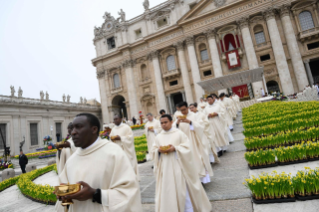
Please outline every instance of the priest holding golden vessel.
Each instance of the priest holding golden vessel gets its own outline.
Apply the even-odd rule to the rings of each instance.
[[[138,180],[140,179],[139,176],[137,165],[137,161],[134,143],[134,136],[131,127],[126,124],[122,122],[122,116],[118,114],[114,116],[114,122],[115,126],[112,129],[110,136],[111,141],[112,141],[118,145],[123,149],[129,160],[134,170]]]
[[[114,212],[114,211],[131,212],[142,211],[140,192],[138,182],[134,171],[128,158],[120,146],[106,139],[99,138],[100,123],[97,117],[91,114],[85,113],[77,115],[73,122],[72,138],[77,149],[75,153],[68,159],[62,172],[59,176],[62,184],[55,192],[58,198],[66,204],[70,204],[69,212],[105,211]],[[73,192],[72,185],[81,184],[81,190],[75,193]],[[67,196],[60,193],[68,192]]]
[[[182,114],[177,117],[177,121],[173,124],[184,133],[185,133],[188,138],[190,142],[190,149],[194,156],[194,163],[197,168],[197,172],[200,178],[202,183],[210,183],[210,176],[213,176],[213,172],[210,164],[209,157],[204,148],[206,148],[202,142],[204,130],[204,123],[196,117],[195,113],[190,112],[188,106],[187,102],[183,102],[178,105]]]
[[[154,159],[154,171],[156,179],[155,212],[169,212],[167,211],[175,212],[210,212],[212,209],[211,205],[204,189],[201,184],[196,171],[197,165],[194,159],[193,160],[194,155],[191,151],[191,143],[187,136],[180,130],[172,126],[173,124],[172,117],[166,113],[160,120],[163,131],[157,135],[151,153]]]
[[[218,154],[221,155],[224,150],[226,150],[229,143],[228,139],[226,139],[227,134],[226,130],[226,112],[224,107],[221,103],[217,101],[217,97],[216,93],[211,95],[207,97],[208,104],[204,112],[208,119],[211,126],[211,129],[213,129],[215,136],[215,141],[217,148]]]

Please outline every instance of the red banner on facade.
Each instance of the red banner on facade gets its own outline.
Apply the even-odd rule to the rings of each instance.
[[[243,98],[250,97],[249,94],[248,88],[247,85],[239,85],[241,86],[232,87],[232,91],[237,94],[240,98]]]

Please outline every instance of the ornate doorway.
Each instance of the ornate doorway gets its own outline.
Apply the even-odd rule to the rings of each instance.
[[[123,117],[128,118],[126,105],[125,102],[125,98],[123,96],[119,95],[118,95],[114,97],[112,101],[112,110],[113,114],[121,114]]]

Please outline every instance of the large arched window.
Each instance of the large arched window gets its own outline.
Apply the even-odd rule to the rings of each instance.
[[[315,28],[313,20],[312,15],[309,11],[304,11],[299,14],[299,18],[300,24],[302,31],[304,31]]]
[[[149,75],[149,71],[148,73],[147,66],[144,64],[141,65],[141,69],[142,79],[145,80],[146,80],[150,78]]]
[[[114,88],[119,88],[120,86],[120,81],[119,74],[114,74],[113,78]]]
[[[260,25],[258,25],[254,27],[254,31],[255,39],[257,45],[260,44],[264,43],[266,42],[265,35],[263,29],[264,28]]]
[[[201,60],[204,61],[209,60],[209,58],[207,50],[206,45],[202,43],[202,44],[199,45],[199,49],[201,57]]]
[[[176,69],[175,59],[174,56],[171,55],[166,58],[167,67],[168,71],[171,71]]]

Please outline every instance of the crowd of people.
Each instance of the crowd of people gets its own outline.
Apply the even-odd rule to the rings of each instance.
[[[213,175],[212,163],[219,163],[219,158],[225,153],[230,142],[234,141],[231,131],[233,130],[233,122],[240,110],[239,97],[235,94],[229,96],[222,92],[219,96],[212,94],[205,98],[200,99],[200,103],[192,103],[182,102],[177,105],[174,115],[167,114],[164,110],[160,110],[160,115],[157,119],[150,112],[146,116],[148,121],[145,125],[145,134],[147,138],[148,154],[148,160],[152,161],[156,184],[155,204],[157,212],[188,212],[192,211],[203,212],[208,212],[212,210],[211,205],[202,184],[210,183]],[[114,116],[114,126],[110,134],[110,139],[103,139],[99,137],[100,123],[98,118],[91,114],[84,113],[76,115],[74,121],[68,125],[68,131],[71,136],[69,140],[58,146],[59,152],[56,157],[60,184],[81,184],[82,188],[78,193],[62,197],[56,196],[59,200],[56,205],[56,211],[65,211],[60,203],[72,199],[74,203],[67,210],[72,211],[110,211],[137,212],[142,211],[141,199],[139,185],[140,178],[138,172],[133,133],[131,128],[123,122],[122,116],[118,114]]]

